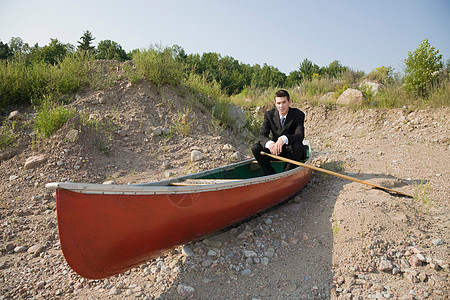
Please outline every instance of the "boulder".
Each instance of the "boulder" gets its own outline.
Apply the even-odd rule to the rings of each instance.
[[[335,100],[335,93],[333,92],[329,92],[323,95],[323,96],[319,98],[319,102],[322,103],[327,103],[331,102]]]
[[[337,104],[348,105],[362,105],[366,99],[362,92],[358,90],[350,88],[349,88],[343,92],[339,97],[336,102]]]
[[[44,155],[38,155],[36,156],[32,156],[27,159],[24,166],[24,169],[32,169],[40,165],[46,161],[47,159],[48,158]]]
[[[191,161],[199,161],[203,159],[203,153],[198,150],[193,150],[191,153]]]
[[[21,118],[21,113],[20,115],[19,111],[14,111],[10,112],[10,113],[8,117],[8,120],[17,120]]]
[[[359,86],[359,88],[363,88],[365,86],[371,90],[373,96],[375,96],[380,90],[384,90],[384,85],[380,83],[373,82],[367,81],[363,81]]]
[[[234,129],[239,130],[245,126],[246,125],[246,121],[245,116],[240,106],[234,105],[230,108],[230,115],[233,116],[235,123],[234,121],[234,126],[233,124]]]

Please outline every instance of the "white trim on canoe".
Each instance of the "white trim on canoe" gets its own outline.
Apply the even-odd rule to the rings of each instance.
[[[240,179],[216,183],[197,185],[170,185],[170,183],[176,183],[181,182],[186,179],[195,179],[205,174],[214,173],[223,169],[234,168],[241,165],[252,163],[255,159],[251,159],[240,162],[230,165],[189,175],[174,178],[161,181],[139,184],[124,185],[106,184],[79,183],[71,182],[54,182],[46,184],[46,188],[54,190],[59,189],[64,189],[76,192],[90,194],[120,194],[143,195],[170,194],[180,194],[204,192],[223,190],[257,184],[276,180],[293,175],[303,169],[303,167],[298,167],[288,171],[271,175],[245,179]],[[310,146],[309,141],[305,140],[304,144]],[[310,162],[309,158],[306,163]]]

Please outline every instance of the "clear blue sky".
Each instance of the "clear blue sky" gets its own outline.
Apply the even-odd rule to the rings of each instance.
[[[148,48],[156,43],[165,46],[180,45],[188,53],[214,52],[230,56],[246,64],[268,64],[287,74],[296,69],[305,58],[320,66],[325,66],[338,59],[341,64],[367,73],[379,66],[391,66],[401,73],[404,59],[427,37],[430,43],[439,50],[445,60],[450,59],[450,0],[380,0],[376,1],[354,0],[298,0],[256,1],[234,0],[224,1],[202,0],[121,0],[40,0],[12,0],[2,2],[0,13],[0,38],[5,44],[13,37],[19,37],[29,44],[47,45],[51,38],[77,46],[84,31],[89,30],[95,38],[94,45],[103,40],[114,40],[127,52],[137,48]]]

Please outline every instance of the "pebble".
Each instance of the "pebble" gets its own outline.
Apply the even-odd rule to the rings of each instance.
[[[192,249],[185,245],[183,245],[182,248],[182,254],[188,257],[194,256],[194,251],[193,253]]]
[[[433,239],[432,242],[434,246],[439,246],[445,244],[445,243],[442,239],[436,238],[437,239]]]
[[[381,271],[389,271],[393,270],[394,267],[392,262],[391,261],[386,259],[382,259],[380,262],[378,270],[379,269]]]
[[[45,246],[41,244],[37,244],[33,246],[28,249],[27,252],[30,254],[38,254],[44,251],[45,247]]]
[[[253,272],[251,270],[247,268],[248,269],[245,269],[241,271],[241,275],[246,276],[251,274]]]
[[[18,246],[14,248],[14,252],[17,253],[21,253],[27,251],[27,247],[23,246]]]
[[[192,287],[187,285],[181,284],[179,284],[177,287],[177,291],[180,296],[187,298],[191,298],[193,295],[195,291],[196,290]]]

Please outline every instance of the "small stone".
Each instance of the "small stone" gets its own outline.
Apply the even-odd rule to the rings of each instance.
[[[409,260],[409,264],[413,267],[418,267],[422,266],[422,262],[418,257],[414,255],[415,256],[411,256],[411,258]]]
[[[112,287],[110,291],[109,290],[109,295],[116,295],[120,294],[120,290],[116,287]]]
[[[17,120],[21,118],[21,113],[20,115],[19,111],[14,111],[10,112],[10,113],[8,117],[8,120]]]
[[[222,242],[221,241],[206,239],[202,241],[204,242],[203,243],[207,246],[211,247],[215,247],[217,248],[222,246]]]
[[[193,256],[194,256],[194,252],[189,247],[185,245],[183,245],[182,250],[182,254],[188,257]]]
[[[46,161],[47,159],[48,158],[44,155],[38,155],[36,156],[32,156],[27,159],[24,166],[24,169],[32,169],[40,165]]]
[[[203,159],[203,155],[202,152],[201,152],[197,150],[193,150],[191,153],[190,157],[193,162],[202,160]]]
[[[425,255],[424,257],[421,253],[417,253],[419,254],[416,254],[416,256],[421,262],[425,262],[426,260]]]
[[[27,252],[30,254],[38,254],[44,251],[45,247],[45,246],[41,244],[37,244],[33,246],[28,249]]]
[[[255,252],[251,250],[245,250],[243,251],[244,257],[248,258],[257,257],[257,256],[256,252]]]
[[[390,260],[382,259],[380,262],[378,269],[381,271],[391,271],[393,268],[394,267],[392,262]]]
[[[14,248],[14,252],[17,253],[21,253],[27,251],[27,247],[23,246],[18,246]]]
[[[177,291],[179,295],[186,298],[192,298],[195,291],[195,290],[193,287],[181,284],[179,284],[177,288]]]
[[[422,272],[423,273],[420,273],[418,277],[420,278],[418,279],[422,282],[425,282],[427,278],[427,274]]]
[[[249,269],[245,269],[241,271],[241,275],[246,276],[251,274],[251,270]]]
[[[13,244],[8,244],[5,246],[5,250],[8,252],[6,253],[10,253],[14,251],[15,247]]]
[[[77,141],[79,138],[79,134],[78,130],[74,129],[71,129],[66,135],[65,137],[66,141],[73,143]]]
[[[203,261],[201,265],[206,268],[207,267],[211,266],[212,265],[212,261],[208,259],[208,260]]]
[[[264,220],[264,223],[267,225],[271,225],[272,223],[272,219],[270,218],[268,218]]]
[[[445,244],[445,243],[442,239],[436,238],[437,239],[433,239],[432,242],[434,246],[439,246]]]

